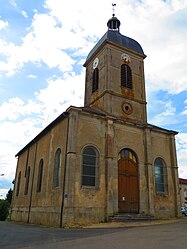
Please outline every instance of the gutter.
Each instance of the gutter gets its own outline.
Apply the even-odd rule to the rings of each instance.
[[[30,215],[32,202],[33,187],[34,182],[35,168],[36,164],[37,150],[38,144],[36,140],[35,145],[36,143],[35,152],[34,160],[33,171],[32,177],[31,190],[30,199],[29,204],[28,217],[27,221],[29,224],[30,219]]]

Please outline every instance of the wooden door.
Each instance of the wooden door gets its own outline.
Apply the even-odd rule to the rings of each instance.
[[[138,213],[139,211],[139,198],[138,177],[138,170],[137,163],[128,158],[123,158],[118,161],[118,204],[119,212],[124,213]]]

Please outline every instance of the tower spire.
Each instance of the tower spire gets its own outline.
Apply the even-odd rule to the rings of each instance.
[[[112,15],[114,18],[115,14],[115,10],[116,4],[112,3],[112,7],[113,13]]]
[[[113,11],[112,18],[108,20],[107,25],[109,30],[116,31],[118,31],[119,33],[120,22],[115,16],[115,10],[116,4],[112,3],[112,9]]]

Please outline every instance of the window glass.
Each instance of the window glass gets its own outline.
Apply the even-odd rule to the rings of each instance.
[[[55,154],[54,164],[54,168],[53,183],[53,188],[58,187],[60,185],[60,181],[61,165],[61,150],[62,149],[58,148]]]
[[[38,175],[37,188],[37,192],[41,192],[42,183],[43,169],[43,159],[41,159],[39,164]]]
[[[167,191],[167,176],[166,167],[164,162],[161,158],[157,158],[154,163],[154,167],[155,183],[155,188],[156,192],[161,193],[166,193]]]
[[[29,181],[30,177],[30,165],[27,170],[26,177],[25,191],[25,195],[28,194]]]
[[[89,165],[95,165],[96,163],[96,156],[94,156],[86,154],[87,155],[84,155],[83,159],[83,163]]]
[[[96,170],[95,165],[91,166],[89,166],[85,164],[84,163],[83,174],[85,175],[94,176],[95,177]]]
[[[135,163],[136,162],[136,158],[134,154],[132,159]]]
[[[135,162],[136,164],[137,161],[136,156],[134,152],[132,150],[128,149],[124,148],[126,149],[122,149],[120,152],[120,154],[119,159],[123,159],[124,158],[129,159]]]
[[[133,155],[131,151],[129,151],[129,157],[132,161],[133,159]]]
[[[98,68],[95,68],[93,72],[92,87],[92,93],[98,90],[98,86],[99,74]]]
[[[20,187],[21,177],[21,172],[19,172],[17,185],[16,196],[20,195],[19,194]]]
[[[82,161],[82,185],[85,186],[95,186],[97,185],[98,177],[98,153],[96,149],[92,147],[86,147],[83,152]]]
[[[85,186],[95,186],[95,177],[87,176],[83,175],[82,180],[82,185]]]

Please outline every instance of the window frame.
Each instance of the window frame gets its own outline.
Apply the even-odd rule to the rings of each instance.
[[[138,164],[138,159],[136,154],[132,149],[128,148],[124,148],[120,150],[118,157],[119,157],[118,160],[123,159],[128,159],[132,161],[137,164]]]
[[[18,175],[18,178],[16,179],[18,179],[16,191],[16,196],[19,196],[20,189],[21,179],[21,170]]]
[[[26,176],[25,189],[24,194],[27,195],[28,193],[29,188],[30,176],[31,167],[29,166],[28,165]]]
[[[37,193],[41,192],[42,186],[43,172],[43,166],[44,162],[43,159],[40,159],[38,171],[38,175],[37,184],[36,192],[39,192]]]
[[[95,68],[93,72],[92,79],[92,93],[96,92],[98,90],[99,76],[99,72],[98,68]]]
[[[160,157],[156,157],[154,161],[154,179],[155,185],[154,183],[155,189],[155,191],[157,194],[166,195],[168,194],[168,180],[167,167],[165,161]]]
[[[55,153],[54,161],[53,176],[53,181],[52,188],[54,189],[59,187],[60,186],[60,182],[61,168],[61,162],[62,152],[61,148],[57,148],[56,152]]]
[[[84,188],[93,188],[95,189],[99,187],[99,153],[96,147],[91,145],[88,145],[84,147],[82,151],[81,171],[81,187]],[[87,167],[94,167],[89,164],[84,163],[84,156],[92,158],[95,157],[94,171],[95,173],[91,175],[84,174],[84,166]],[[88,184],[84,183],[84,182],[83,178],[87,177],[88,177],[86,181],[87,181],[89,177],[93,177],[94,177],[94,184]],[[95,155],[90,155],[84,152],[88,149],[90,149],[94,151],[95,153]]]

